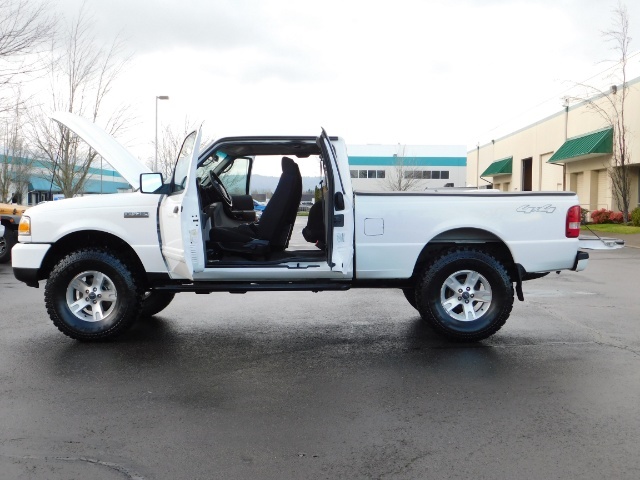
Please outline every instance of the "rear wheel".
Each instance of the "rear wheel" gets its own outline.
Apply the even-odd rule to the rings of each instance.
[[[491,255],[475,249],[456,249],[446,253],[428,266],[424,272],[416,293],[417,306],[422,317],[439,333],[453,340],[460,341],[476,341],[489,337],[503,326],[510,314],[513,304],[513,286],[505,267]]]
[[[121,259],[106,250],[88,249],[72,253],[60,260],[51,273],[45,287],[45,304],[50,317],[59,330],[69,337],[79,340],[90,341],[110,339],[122,333],[133,324],[141,312],[142,292],[132,272]]]

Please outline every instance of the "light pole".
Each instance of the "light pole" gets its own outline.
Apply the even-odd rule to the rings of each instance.
[[[158,168],[158,100],[169,100],[169,96],[163,95],[161,96],[156,96],[155,99],[155,155],[154,168],[154,172],[157,172]]]

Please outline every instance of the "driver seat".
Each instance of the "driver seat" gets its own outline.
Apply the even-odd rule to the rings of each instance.
[[[209,234],[209,238],[220,250],[252,255],[263,255],[273,252],[282,251],[287,248],[295,220],[302,193],[302,179],[298,165],[291,158],[283,157],[281,162],[282,168],[282,173],[272,197],[266,206],[258,223],[241,224],[237,227],[212,227]]]

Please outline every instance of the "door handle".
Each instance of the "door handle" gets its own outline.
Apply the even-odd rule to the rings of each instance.
[[[173,210],[174,215],[175,214],[178,214],[179,211],[179,207],[177,206],[175,206]]]

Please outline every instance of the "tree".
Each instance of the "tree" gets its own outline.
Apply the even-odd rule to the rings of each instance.
[[[618,54],[618,59],[609,79],[612,86],[606,90],[589,85],[577,84],[588,91],[584,98],[577,98],[577,100],[585,102],[588,108],[600,115],[606,123],[612,127],[614,136],[612,157],[611,162],[607,167],[608,174],[611,180],[613,194],[618,206],[622,210],[624,222],[628,222],[631,192],[631,154],[628,143],[629,137],[629,131],[626,119],[626,103],[629,91],[627,80],[627,70],[631,38],[629,34],[629,16],[625,5],[620,3],[613,11],[613,29],[603,32],[603,36],[607,42],[612,43],[612,49]]]
[[[46,44],[50,39],[55,26],[55,20],[48,15],[47,6],[44,2],[36,6],[31,0],[0,0],[0,90],[4,93],[0,97],[0,113],[13,109],[13,104],[3,101],[12,97],[4,94],[6,89],[16,87],[29,74],[36,72],[39,64],[36,55]]]
[[[158,156],[157,165],[159,173],[162,173],[165,179],[171,177],[177,158],[179,152],[183,142],[186,137],[195,128],[186,116],[182,127],[178,128],[172,125],[164,125],[161,127],[157,150]],[[154,159],[150,159],[147,163],[150,168],[154,169]]]
[[[61,46],[52,43],[47,71],[50,84],[50,101],[46,111],[65,111],[77,114],[103,126],[107,132],[114,136],[123,131],[129,119],[125,113],[126,107],[122,106],[108,115],[104,115],[103,103],[129,59],[121,55],[122,45],[117,37],[108,47],[103,47],[92,33],[94,23],[86,16],[84,5],[65,33]],[[50,166],[46,167],[49,179],[53,178],[54,185],[68,198],[83,192],[90,168],[98,154],[67,128],[49,119],[43,106],[33,109],[31,117],[32,132],[32,142],[38,153],[49,161]]]
[[[33,160],[31,155],[26,146],[23,134],[22,118],[20,112],[21,101],[19,95],[16,100],[15,111],[15,115],[11,121],[7,120],[5,123],[5,128],[1,135],[2,149],[0,152],[0,201],[5,201],[9,202],[14,200],[18,203],[23,203],[24,199],[24,194],[27,188],[31,174],[33,170]]]
[[[622,87],[619,93],[614,88],[609,98],[613,113],[608,119],[614,128],[613,166],[608,169],[612,184],[613,193],[619,206],[622,210],[624,223],[629,221],[629,214],[631,187],[631,171],[630,167],[631,153],[628,146],[628,128],[625,117],[625,107],[628,94],[627,73],[628,52],[631,39],[629,35],[629,19],[626,6],[619,4],[614,11],[614,29],[604,32],[605,37],[613,44],[613,49],[620,55],[619,66],[619,72],[621,76],[621,83]],[[615,101],[611,101],[611,97],[615,97]]]
[[[383,188],[389,191],[410,191],[416,188],[422,178],[422,171],[416,167],[414,158],[406,158],[405,153],[406,145],[398,145],[398,153],[394,155],[396,162],[392,171],[387,171],[384,180],[382,180]]]

